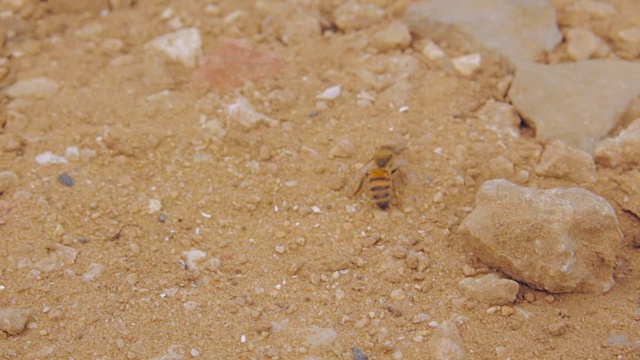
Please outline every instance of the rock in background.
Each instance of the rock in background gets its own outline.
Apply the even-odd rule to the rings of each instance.
[[[593,153],[596,144],[615,127],[619,117],[631,103],[640,91],[640,64],[618,60],[586,60],[581,62],[550,65],[533,63],[519,64],[508,95],[526,122],[536,129],[536,136],[543,139],[560,140],[574,147]]]
[[[461,223],[460,232],[469,236],[468,243],[480,260],[515,279],[526,283],[535,288],[558,293],[571,292],[606,293],[613,285],[614,253],[620,245],[622,236],[614,210],[606,200],[586,190],[577,188],[561,188],[542,190],[521,187],[504,180],[491,180],[483,183],[476,196],[476,208]]]
[[[433,38],[437,41],[445,41],[453,44],[466,42],[458,36],[467,37],[471,44],[498,51],[503,54],[513,63],[532,61],[543,51],[553,49],[563,39],[557,25],[555,8],[547,0],[525,0],[521,1],[503,0],[459,0],[454,2],[446,0],[430,0],[417,3],[408,7],[404,18],[412,31],[420,36]]]
[[[593,153],[595,146],[614,129],[620,116],[640,92],[640,63],[613,59],[590,59],[609,55],[609,49],[602,39],[588,29],[578,28],[569,28],[565,30],[567,46],[560,43],[563,37],[558,27],[556,10],[550,1],[466,0],[452,2],[445,0],[426,0],[408,6],[404,18],[412,32],[417,36],[475,51],[481,49],[492,51],[507,59],[515,75],[508,96],[520,115],[536,132],[536,137],[545,140],[559,140],[589,153]],[[609,35],[619,48],[624,44],[640,44],[640,27],[629,27]],[[536,62],[556,48],[565,48],[566,60],[576,60],[572,63],[548,64]],[[600,8],[615,12],[615,8],[608,4],[598,3]]]

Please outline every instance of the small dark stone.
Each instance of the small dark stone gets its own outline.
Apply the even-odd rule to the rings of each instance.
[[[318,116],[319,112],[317,111],[312,111],[309,115],[310,117],[314,117]]]
[[[78,242],[82,244],[88,243],[89,241],[88,237],[82,236],[76,240],[78,241]]]
[[[368,360],[368,357],[358,348],[354,346],[354,347],[351,348],[353,352],[354,360]]]
[[[58,176],[58,180],[64,185],[70,187],[74,186],[75,182],[71,176],[65,173],[62,174]]]
[[[165,222],[167,219],[168,218],[167,215],[163,214],[161,214],[158,216],[158,220],[161,222]]]

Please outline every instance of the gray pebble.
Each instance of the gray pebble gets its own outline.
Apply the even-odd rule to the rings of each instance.
[[[354,347],[351,348],[353,352],[354,360],[368,360],[368,357],[358,348],[354,346]]]
[[[165,222],[167,219],[168,218],[167,215],[163,214],[161,214],[158,216],[158,220],[161,222]]]
[[[71,176],[65,173],[59,175],[58,180],[64,185],[70,187],[74,186],[75,182]]]
[[[626,335],[620,334],[616,335],[614,335],[607,338],[607,343],[608,343],[615,346],[625,346],[629,344],[629,341]]]

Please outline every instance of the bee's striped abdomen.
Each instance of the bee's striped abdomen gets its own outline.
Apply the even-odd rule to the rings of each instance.
[[[393,182],[390,173],[385,169],[376,169],[371,171],[368,181],[368,188],[371,198],[380,209],[384,210],[388,209],[392,194],[392,188]]]

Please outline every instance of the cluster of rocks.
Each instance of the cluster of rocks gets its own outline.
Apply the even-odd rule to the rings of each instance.
[[[423,39],[424,54],[433,59],[446,56],[436,43],[445,42],[470,51],[504,58],[515,76],[505,78],[506,96],[513,104],[491,100],[477,112],[477,118],[501,137],[517,136],[519,116],[535,130],[537,138],[547,140],[534,171],[536,175],[561,179],[584,185],[596,183],[599,179],[597,166],[621,169],[624,173],[618,180],[625,195],[620,207],[637,215],[640,190],[634,183],[639,177],[636,167],[640,162],[640,119],[633,121],[615,137],[607,138],[619,125],[621,113],[632,120],[640,115],[632,106],[640,94],[640,64],[619,58],[632,59],[640,53],[640,28],[610,28],[616,33],[604,34],[572,23],[570,14],[590,16],[594,19],[623,16],[615,6],[593,1],[580,1],[557,12],[549,1],[464,0],[452,5],[449,1],[430,0],[408,5],[403,18],[412,33]],[[586,190],[578,188],[562,188],[543,190],[522,187],[504,180],[491,180],[482,185],[477,194],[476,207],[461,224],[460,229],[479,259],[514,279],[536,288],[553,292],[587,292],[601,294],[608,291],[613,284],[614,254],[621,245],[622,233],[614,210],[606,200]],[[458,284],[465,295],[490,303],[507,303],[517,292],[517,283],[506,285],[509,280],[487,276],[479,278],[466,278]],[[494,177],[516,178],[519,183],[526,184],[530,174],[516,173],[514,163],[500,155],[490,161],[489,170]],[[499,292],[482,292],[499,283]],[[561,31],[557,23],[570,25]],[[603,38],[613,39],[611,47]],[[546,63],[538,62],[547,53]],[[490,299],[493,294],[501,299]]]
[[[580,28],[578,24],[565,29],[564,37],[567,43],[566,51],[572,63],[542,64],[535,62],[544,53],[550,53],[559,48],[564,35],[558,27],[558,15],[554,6],[548,1],[526,1],[492,0],[488,1],[472,0],[457,1],[453,6],[448,1],[431,0],[409,5],[404,18],[413,34],[439,42],[446,42],[463,48],[493,51],[506,59],[514,70],[515,76],[508,92],[508,96],[523,119],[536,130],[536,136],[542,139],[559,140],[590,153],[601,139],[606,137],[617,124],[618,117],[640,93],[640,64],[629,61],[607,58],[613,52],[602,38],[613,39],[615,53],[622,58],[633,59],[640,53],[640,28],[631,26],[627,28],[610,27],[613,33],[595,35],[590,29]],[[573,7],[563,10],[576,16],[590,16],[597,19],[607,16],[624,17],[614,5],[592,1],[579,1]]]

